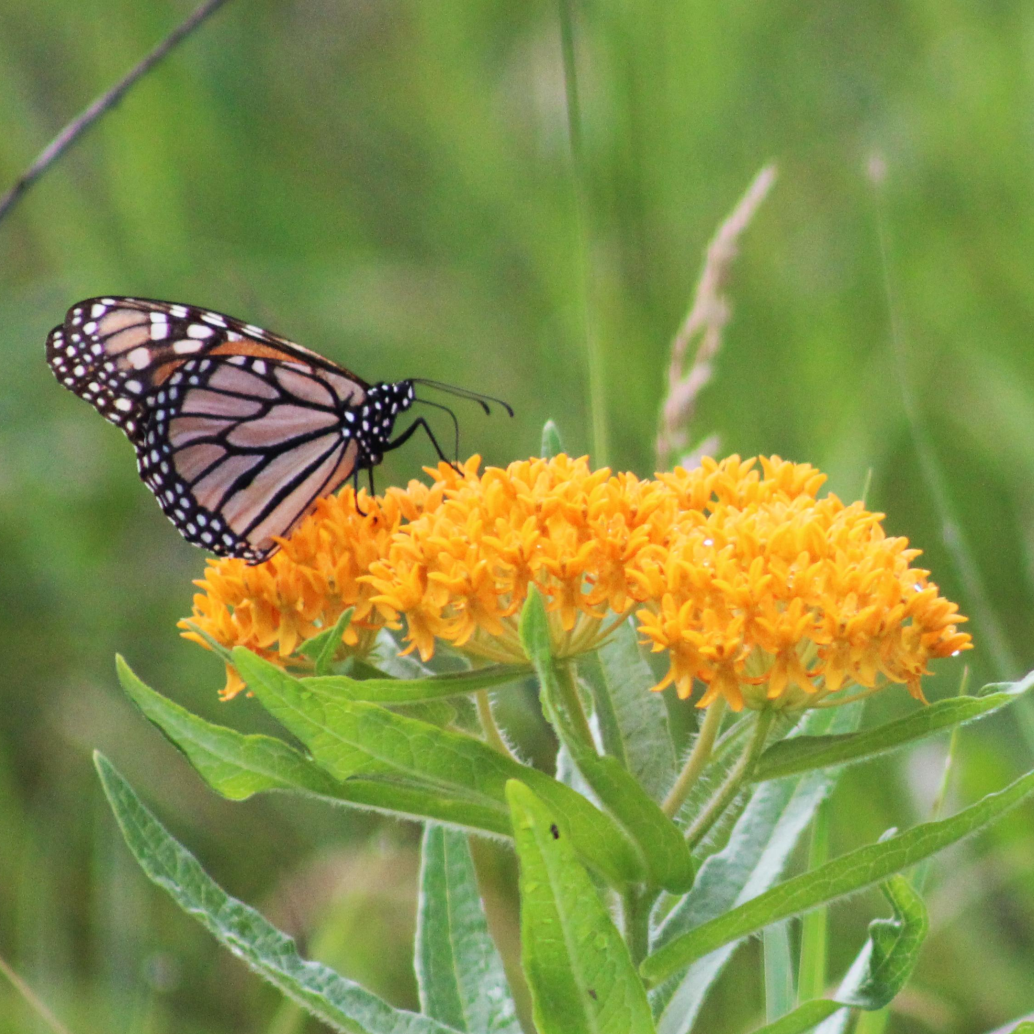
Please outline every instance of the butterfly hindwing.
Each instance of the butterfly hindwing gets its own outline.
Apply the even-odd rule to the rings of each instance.
[[[357,408],[345,406],[320,374],[296,362],[237,356],[209,356],[184,361],[152,394],[149,424],[137,447],[139,471],[166,514],[188,540],[214,550],[259,562],[277,548],[272,536],[286,536],[314,506],[317,499],[337,489],[355,471],[360,446],[351,432]]]

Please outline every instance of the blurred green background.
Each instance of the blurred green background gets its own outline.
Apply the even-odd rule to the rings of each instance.
[[[119,694],[112,655],[121,650],[146,680],[203,714],[244,727],[255,720],[247,700],[218,704],[219,663],[175,634],[205,560],[175,533],[138,479],[125,439],[55,383],[43,360],[43,338],[72,302],[92,294],[135,294],[206,305],[276,329],[374,379],[432,376],[507,397],[518,410],[514,421],[461,409],[465,448],[497,464],[536,453],[543,420],[555,418],[572,453],[590,450],[578,237],[556,2],[487,0],[235,0],[131,93],[0,225],[0,642],[0,952],[75,1032],[312,1031],[137,872],[113,827],[89,761],[94,747],[105,751],[222,883],[327,958],[404,1006],[416,1003],[409,954],[415,892],[415,828],[269,796],[235,806],[214,797]],[[583,110],[590,306],[602,353],[613,466],[649,475],[670,339],[687,308],[706,242],[764,161],[777,161],[781,179],[745,238],[730,288],[735,311],[694,434],[719,433],[722,452],[776,453],[823,467],[835,492],[857,499],[871,469],[870,503],[922,548],[937,581],[973,618],[972,687],[1034,667],[1034,348],[1034,6],[1021,0],[889,0],[880,4],[590,0],[576,7],[577,59]],[[1028,806],[938,862],[929,896],[934,927],[912,987],[895,1005],[890,1031],[984,1032],[1034,1008],[1034,809]],[[0,191],[6,188],[60,128],[190,12],[183,0],[38,0],[0,5]],[[946,748],[942,742],[847,774],[833,806],[837,852],[927,816]],[[964,731],[951,807],[998,787],[1030,765],[1034,744],[1013,712]],[[701,1023],[709,1031],[750,1029],[761,1007],[758,945],[741,950]],[[883,907],[875,894],[833,909],[832,973],[841,973]],[[504,849],[484,848],[480,856],[497,926],[512,948],[512,860]],[[379,483],[402,483],[433,457],[418,439],[386,461]],[[45,1030],[0,978],[0,1033]],[[927,685],[930,697],[956,692],[962,665],[952,661]],[[532,745],[541,734],[528,701],[515,696],[511,712]],[[884,718],[907,707],[904,692],[888,692],[871,713]],[[915,421],[907,420],[901,373],[915,392]],[[867,175],[874,154],[886,164],[882,190]],[[895,323],[905,360],[903,371],[890,344]]]

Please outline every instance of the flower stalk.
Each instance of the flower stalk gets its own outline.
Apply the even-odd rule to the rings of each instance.
[[[738,760],[717,792],[687,830],[686,837],[689,846],[692,850],[701,842],[738,794],[743,784],[749,779],[764,748],[776,712],[772,708],[758,712],[750,738]]]
[[[675,818],[712,756],[714,746],[725,712],[725,699],[718,699],[706,712],[693,747],[677,780],[661,806],[664,813],[671,818]]]

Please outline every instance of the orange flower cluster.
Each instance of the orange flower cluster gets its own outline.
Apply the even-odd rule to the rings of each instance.
[[[678,499],[678,514],[665,555],[650,558],[640,569],[639,586],[649,604],[638,612],[641,628],[655,651],[668,650],[670,669],[661,686],[674,683],[681,698],[690,696],[694,678],[708,686],[697,706],[705,706],[721,694],[735,711],[743,706],[792,708],[814,704],[851,684],[874,689],[881,679],[906,684],[912,696],[923,700],[920,682],[929,658],[947,656],[971,647],[970,636],[955,628],[965,620],[928,579],[929,572],[909,566],[920,550],[909,549],[906,538],[887,538],[881,526],[882,515],[866,511],[860,502],[845,506],[836,496],[816,497],[825,477],[809,465],[762,458],[761,469],[733,457],[720,464],[706,459],[700,468],[659,477]]]
[[[475,458],[462,477],[443,463],[435,489],[444,488],[444,498],[396,533],[385,556],[371,565],[368,581],[377,591],[374,601],[389,622],[405,615],[407,640],[427,661],[438,638],[479,656],[500,661],[524,661],[516,623],[530,583],[536,585],[547,600],[555,655],[563,657],[591,650],[605,634],[608,611],[619,616],[641,599],[630,576],[638,556],[662,547],[675,510],[672,494],[657,482],[644,482],[629,474],[611,476],[608,470],[591,471],[585,458],[574,460],[562,455],[550,460],[536,459],[512,463],[504,470],[490,467],[478,478]]]
[[[343,637],[343,647],[361,655],[370,649],[383,620],[371,601],[376,592],[361,579],[374,561],[385,554],[388,544],[404,520],[416,518],[429,488],[413,481],[407,490],[390,488],[383,498],[371,498],[360,490],[358,511],[353,490],[319,500],[316,509],[270,559],[255,567],[238,558],[209,559],[204,578],[194,583],[203,591],[194,596],[192,618],[180,622],[184,637],[209,647],[192,625],[227,647],[242,645],[273,662],[283,664],[304,641],[335,625],[346,608],[356,608]],[[227,664],[227,682],[222,694],[228,700],[244,686],[235,669]]]
[[[902,538],[886,538],[878,514],[816,494],[826,478],[810,466],[773,459],[712,461],[651,480],[589,468],[587,460],[558,456],[478,471],[479,457],[468,460],[461,474],[442,463],[433,485],[390,490],[382,500],[362,499],[357,513],[351,489],[322,503],[274,558],[255,568],[236,560],[211,561],[194,606],[193,622],[224,645],[243,644],[275,660],[287,661],[301,641],[334,624],[346,606],[357,608],[343,646],[365,650],[381,624],[403,630],[405,639],[426,661],[440,640],[479,657],[500,661],[523,660],[516,624],[531,583],[546,597],[554,649],[561,658],[592,650],[605,638],[613,622],[634,609],[647,643],[669,655],[669,673],[656,689],[673,683],[681,697],[689,697],[695,679],[706,685],[698,707],[722,696],[733,708],[810,706],[853,684],[870,690],[885,681],[905,683],[917,698],[928,660],[970,647],[970,637],[955,628],[964,619],[911,562],[919,554]],[[228,695],[240,687],[231,670]]]

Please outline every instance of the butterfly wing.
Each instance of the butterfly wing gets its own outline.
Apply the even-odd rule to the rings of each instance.
[[[185,539],[222,555],[240,556],[256,564],[277,550],[274,536],[286,536],[313,508],[317,499],[336,490],[354,472],[361,454],[352,430],[369,385],[321,356],[266,331],[224,315],[184,305],[127,298],[99,298],[79,303],[47,338],[47,360],[58,379],[123,430],[136,447],[140,474]]]
[[[171,377],[177,368],[194,357],[239,355],[283,361],[296,361],[319,374],[347,398],[356,392],[363,394],[370,386],[356,375],[312,351],[254,325],[220,313],[188,305],[136,298],[106,297],[83,300],[67,312],[64,323],[51,331],[46,344],[47,360],[60,383],[91,404],[106,418],[120,427],[136,445],[147,429],[147,395]]]

